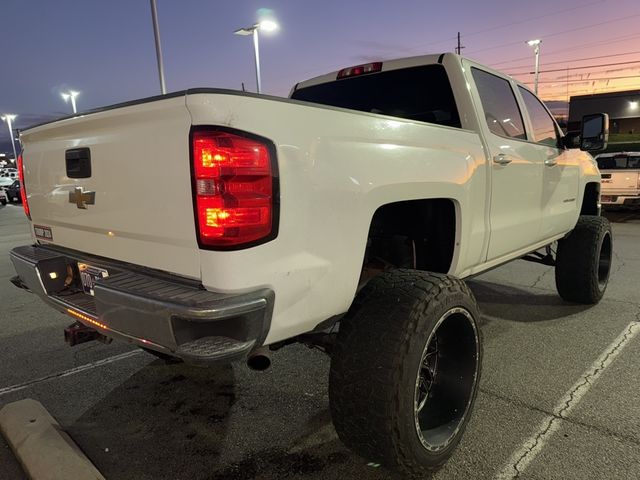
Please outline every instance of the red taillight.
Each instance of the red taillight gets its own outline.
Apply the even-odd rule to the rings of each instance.
[[[372,63],[366,64],[345,68],[339,71],[337,75],[337,79],[377,72],[381,71],[383,62],[374,62]]]
[[[275,210],[276,200],[273,150],[265,140],[220,130],[201,129],[192,132],[192,156],[197,230],[201,246],[217,248],[235,248],[263,242],[275,237],[277,220]]]
[[[24,168],[22,154],[19,154],[17,161],[17,165],[18,173],[20,184],[20,192],[23,208],[25,213],[27,217],[31,220],[30,212],[28,203],[27,198],[24,177]]]

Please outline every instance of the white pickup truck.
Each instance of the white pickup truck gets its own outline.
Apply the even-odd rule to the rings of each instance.
[[[451,455],[468,421],[478,388],[482,354],[477,303],[462,279],[520,257],[556,266],[557,291],[567,301],[591,304],[600,301],[608,281],[612,250],[611,226],[599,214],[600,175],[593,158],[564,137],[543,103],[529,90],[510,77],[450,53],[358,65],[296,84],[288,99],[217,89],[194,89],[95,110],[22,131],[23,154],[20,162],[25,210],[32,223],[33,244],[13,249],[14,282],[78,321],[65,332],[71,344],[97,337],[127,341],[153,352],[201,365],[246,358],[255,367],[267,366],[266,352],[297,341],[321,348],[331,356],[329,395],[336,431],[345,444],[369,460],[415,475],[437,468]],[[598,150],[606,145],[608,118],[597,113],[584,118],[581,149]],[[166,195],[169,181],[176,194]]]
[[[640,207],[640,152],[620,152],[618,153],[604,153],[597,156],[596,159],[601,175],[602,190],[601,201],[603,207]]]

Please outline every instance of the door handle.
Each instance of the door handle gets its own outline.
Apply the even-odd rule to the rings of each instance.
[[[544,161],[544,164],[547,166],[555,166],[557,163],[557,158],[549,158]]]
[[[503,153],[502,153],[495,155],[493,158],[493,162],[498,164],[501,165],[507,165],[512,162],[512,158],[508,155]]]

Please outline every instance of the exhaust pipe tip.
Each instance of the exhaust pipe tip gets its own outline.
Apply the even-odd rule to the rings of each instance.
[[[264,371],[271,367],[271,358],[268,347],[260,347],[250,354],[247,359],[247,366],[251,369],[257,371]]]

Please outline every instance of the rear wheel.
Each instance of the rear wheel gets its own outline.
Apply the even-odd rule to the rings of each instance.
[[[568,301],[586,304],[594,304],[599,302],[605,292],[608,282],[611,268],[613,248],[613,243],[611,227],[609,222],[606,218],[599,216],[581,216],[572,232],[565,238],[559,241],[556,259],[555,276],[557,291],[562,298]]]
[[[408,270],[395,270],[381,275],[370,281],[359,294],[351,310],[342,321],[332,358],[329,386],[330,405],[336,432],[346,445],[365,458],[411,475],[422,475],[439,467],[451,456],[467,424],[476,397],[480,372],[482,351],[477,321],[479,315],[473,295],[463,282],[446,275]]]

